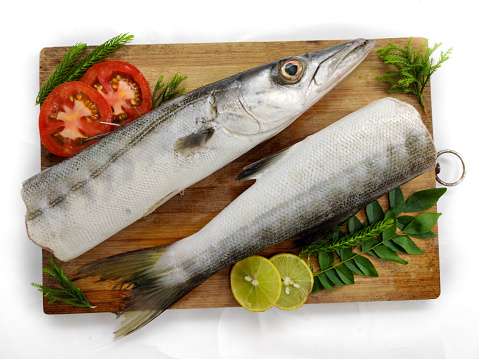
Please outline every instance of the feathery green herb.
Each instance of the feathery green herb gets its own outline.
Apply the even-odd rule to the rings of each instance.
[[[409,38],[406,48],[399,46],[389,41],[388,46],[378,49],[377,52],[385,64],[393,65],[397,69],[389,71],[382,77],[379,76],[375,79],[391,85],[387,92],[401,92],[415,94],[427,118],[428,114],[423,99],[423,92],[432,75],[441,65],[445,61],[449,59],[452,48],[440,53],[440,58],[436,63],[431,57],[432,55],[442,43],[436,44],[431,48],[427,48],[428,39],[424,41],[416,52],[411,45],[413,38]]]
[[[43,103],[46,98],[51,91],[56,87],[61,84],[65,82],[64,80],[68,75],[76,61],[80,58],[81,54],[84,50],[87,44],[81,43],[76,44],[69,50],[60,63],[56,68],[54,72],[46,82],[37,96],[35,104],[39,104]]]
[[[69,74],[65,82],[78,80],[83,76],[90,67],[100,62],[104,58],[110,54],[117,50],[132,40],[135,36],[126,34],[120,34],[95,48],[92,52],[87,55],[77,63],[73,69]]]
[[[96,47],[92,52],[88,54],[83,58],[79,59],[81,54],[87,46],[81,43],[74,46],[70,49],[56,69],[54,73],[49,79],[39,92],[36,99],[36,104],[42,104],[53,89],[60,84],[71,81],[79,80],[86,72],[90,67],[98,63],[104,58],[129,42],[133,40],[134,36],[126,34],[121,34]]]
[[[368,255],[405,265],[409,263],[397,254],[402,253],[413,255],[419,255],[425,253],[414,242],[411,238],[434,238],[435,234],[431,231],[441,214],[425,212],[416,216],[400,215],[402,213],[419,212],[431,208],[446,191],[446,188],[431,189],[415,192],[406,203],[402,190],[398,188],[389,193],[390,209],[385,213],[378,201],[374,201],[366,206],[367,224],[363,225],[355,215],[348,222],[348,235],[341,230],[336,231],[330,238],[312,244],[302,250],[300,257],[308,257],[308,261],[317,258],[320,270],[313,274],[314,279],[313,292],[325,289],[331,290],[336,286],[342,286],[348,284],[354,284],[354,275],[363,275],[377,277],[378,273],[372,262],[365,256]]]
[[[152,109],[159,107],[163,103],[178,95],[180,95],[184,92],[185,88],[177,89],[181,82],[187,78],[186,76],[179,76],[177,72],[172,79],[165,85],[163,81],[163,75],[161,75],[154,88],[152,99]]]
[[[50,288],[35,283],[31,283],[32,286],[37,287],[39,291],[43,292],[45,297],[48,299],[50,304],[56,301],[61,301],[75,306],[82,307],[94,308],[81,290],[77,287],[68,279],[63,270],[58,267],[54,260],[54,256],[51,256],[50,261],[52,268],[43,268],[44,272],[56,278],[60,285],[60,288]]]
[[[309,246],[302,250],[301,256],[305,256],[309,254],[313,254],[319,252],[331,252],[353,246],[357,246],[367,240],[379,235],[394,224],[394,219],[387,219],[380,222],[373,224],[355,232],[342,236],[333,236],[326,240],[319,241]]]

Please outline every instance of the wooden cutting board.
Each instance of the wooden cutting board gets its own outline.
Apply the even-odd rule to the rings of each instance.
[[[137,249],[167,244],[181,239],[198,231],[241,193],[254,182],[239,182],[234,180],[241,169],[251,163],[299,141],[376,99],[388,96],[385,92],[387,86],[374,79],[388,70],[378,57],[376,50],[391,41],[405,46],[407,38],[396,39],[381,39],[362,64],[328,94],[284,131],[193,186],[185,190],[183,195],[177,195],[150,215],[138,221],[78,258],[67,262],[56,261],[70,277],[84,265],[100,258]],[[127,45],[107,59],[128,61],[139,68],[153,87],[160,75],[164,75],[167,81],[177,72],[188,77],[184,84],[187,92],[204,85],[262,64],[288,56],[301,54],[333,46],[344,41],[299,41],[291,42],[220,43],[151,45]],[[438,239],[414,240],[426,253],[418,256],[400,255],[409,262],[409,266],[371,258],[379,273],[378,279],[355,275],[356,284],[310,294],[307,303],[321,303],[362,301],[429,299],[439,297],[440,289]],[[49,314],[93,312],[118,312],[122,304],[122,298],[128,293],[114,288],[115,282],[98,282],[96,278],[86,278],[76,282],[96,308],[92,309],[79,308],[58,302],[50,304],[44,300],[44,311]],[[229,268],[224,268],[171,308],[198,308],[238,306],[230,291],[229,284]],[[40,54],[40,85],[44,84],[69,48],[64,47],[44,48]],[[402,186],[406,198],[415,191],[435,187],[435,171],[431,171]],[[51,154],[42,145],[41,154],[41,164],[44,169],[63,160]],[[266,256],[290,250],[291,242],[286,242],[261,253]],[[416,99],[409,95],[393,94],[397,98],[412,104],[422,113]],[[430,87],[425,90],[425,100],[429,115],[431,113]],[[49,266],[50,253],[43,250],[43,266]],[[55,286],[50,276],[44,275],[43,282],[45,286]],[[423,115],[423,121],[432,134],[431,114],[427,120]],[[379,202],[387,209],[387,197],[382,197]],[[419,46],[424,39],[416,38],[413,46]],[[364,221],[364,212],[359,212],[359,218]]]

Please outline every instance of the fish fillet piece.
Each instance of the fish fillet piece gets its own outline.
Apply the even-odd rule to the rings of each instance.
[[[327,235],[368,204],[397,187],[435,167],[436,153],[432,138],[416,110],[411,105],[392,98],[386,98],[374,102],[336,122],[324,129],[287,149],[247,167],[239,177],[245,179],[256,179],[255,183],[245,191],[198,232],[171,245],[130,252],[103,259],[86,266],[80,271],[79,276],[99,276],[103,279],[118,279],[125,283],[134,283],[133,296],[123,309],[123,326],[114,334],[119,338],[135,331],[144,326],[182,297],[222,268],[301,234]]]

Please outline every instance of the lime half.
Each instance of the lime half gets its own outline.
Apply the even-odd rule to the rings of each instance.
[[[260,312],[268,310],[275,305],[279,298],[281,293],[281,278],[279,272],[269,259],[259,256],[252,256],[236,263],[233,267],[230,275],[231,287],[233,294],[238,303],[246,309],[253,312]]]
[[[305,303],[307,298],[313,287],[313,275],[307,263],[297,256],[289,253],[282,253],[274,256],[270,259],[278,270],[280,274],[282,282],[282,288],[280,297],[276,304],[277,307],[283,310],[291,310],[299,308]]]

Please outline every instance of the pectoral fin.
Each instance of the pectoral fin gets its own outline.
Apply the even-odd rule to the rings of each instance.
[[[243,172],[238,175],[237,180],[243,180],[258,179],[267,169],[271,167],[287,154],[292,147],[290,147],[282,150],[264,158],[245,167]]]
[[[206,128],[202,130],[184,137],[177,140],[175,144],[175,151],[180,153],[186,156],[193,154],[206,148],[208,142],[214,134],[214,128]]]

